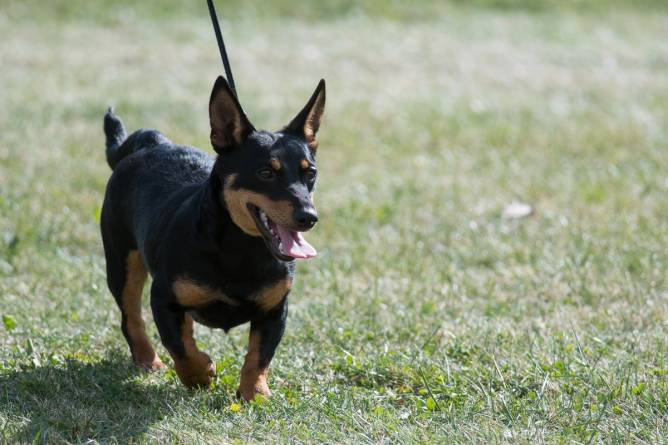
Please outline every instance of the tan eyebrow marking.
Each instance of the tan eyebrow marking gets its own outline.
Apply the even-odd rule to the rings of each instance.
[[[282,168],[281,163],[278,159],[275,158],[273,158],[270,160],[270,164],[273,170],[278,171]]]
[[[307,159],[302,159],[300,163],[300,167],[304,170],[308,169],[310,165]]]

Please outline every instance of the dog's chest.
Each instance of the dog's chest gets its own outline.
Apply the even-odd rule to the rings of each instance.
[[[290,277],[286,277],[262,288],[252,296],[251,301],[263,311],[268,311],[272,309],[280,303],[290,290],[292,285],[292,281]]]
[[[277,306],[290,291],[292,284],[292,278],[288,276],[255,286],[251,284],[245,284],[235,289],[230,285],[232,292],[226,291],[223,286],[219,286],[203,283],[185,276],[180,276],[173,282],[172,289],[177,302],[184,307],[201,309],[214,304],[218,305],[223,304],[231,308],[238,308],[249,305],[266,312]]]

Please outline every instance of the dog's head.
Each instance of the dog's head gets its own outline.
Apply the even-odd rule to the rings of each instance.
[[[322,79],[307,104],[287,126],[280,131],[274,132],[256,130],[246,116],[224,78],[218,77],[211,95],[209,107],[212,146],[219,155],[214,167],[214,175],[218,182],[221,202],[227,209],[234,223],[248,235],[263,237],[268,248],[277,259],[287,261],[297,258],[309,258],[316,255],[316,251],[303,237],[300,233],[310,230],[316,223],[318,219],[312,198],[317,175],[315,160],[317,145],[316,134],[319,128],[325,105],[325,83]]]

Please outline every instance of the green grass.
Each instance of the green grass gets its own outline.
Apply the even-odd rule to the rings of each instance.
[[[206,12],[189,2],[121,2],[103,7],[100,2],[0,2],[0,86],[0,316],[0,442],[164,442],[491,443],[658,443],[668,437],[668,175],[668,15],[659,2],[593,2],[584,6],[516,1],[478,1],[477,6],[426,1],[415,15],[401,2],[365,2],[357,10],[348,2],[300,3],[278,2],[260,14],[256,2],[235,8],[234,18],[223,22],[242,103],[257,126],[277,129],[300,108],[321,76],[328,80],[328,106],[319,151],[320,178],[316,199],[322,223],[307,237],[320,252],[318,259],[300,264],[286,335],[273,363],[269,382],[275,396],[263,403],[237,406],[234,397],[248,332],[245,326],[226,334],[198,326],[196,337],[216,361],[219,374],[210,391],[190,391],[180,386],[172,371],[147,375],[134,369],[119,328],[119,313],[107,289],[97,218],[109,170],[104,159],[101,116],[112,103],[129,127],[158,127],[173,141],[208,148],[207,100],[214,78],[222,70]],[[534,215],[517,221],[503,218],[503,208],[516,199],[533,205]],[[150,335],[158,345],[156,328],[149,322]],[[162,345],[157,352],[171,365]]]

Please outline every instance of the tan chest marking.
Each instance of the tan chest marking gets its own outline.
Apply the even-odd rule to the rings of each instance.
[[[262,289],[254,295],[253,300],[262,310],[266,311],[270,310],[280,303],[291,288],[292,283],[290,279],[286,278]]]
[[[198,283],[187,278],[178,278],[173,284],[173,289],[178,303],[183,306],[190,307],[204,306],[216,302],[222,302],[234,306],[238,306],[239,302],[227,296],[219,290]]]

